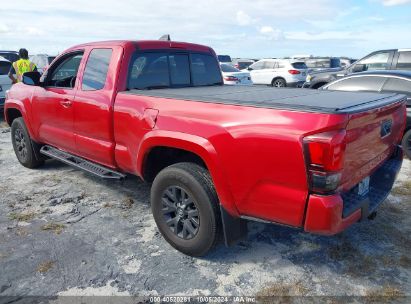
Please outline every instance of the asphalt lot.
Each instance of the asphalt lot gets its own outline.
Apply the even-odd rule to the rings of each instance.
[[[391,196],[380,208],[375,220],[358,223],[342,234],[332,237],[317,236],[278,226],[251,223],[248,240],[228,249],[221,245],[204,259],[187,257],[170,247],[160,235],[152,218],[149,203],[149,186],[132,177],[122,183],[103,181],[55,161],[49,161],[40,170],[28,170],[19,164],[12,149],[9,130],[3,126],[0,131],[0,302],[3,297],[74,295],[237,295],[258,296],[263,303],[266,295],[285,296],[364,296],[371,301],[378,299],[406,302],[411,294],[411,179],[411,161],[405,161],[399,179]]]

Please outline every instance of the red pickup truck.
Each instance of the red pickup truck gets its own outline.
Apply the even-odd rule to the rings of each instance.
[[[227,245],[245,235],[247,219],[301,228],[308,232],[330,235],[340,232],[355,222],[374,215],[376,208],[389,194],[402,162],[402,151],[399,144],[405,123],[406,112],[405,97],[400,95],[285,89],[252,86],[248,87],[224,86],[215,52],[207,46],[169,41],[110,41],[77,45],[60,54],[41,77],[35,72],[26,73],[22,82],[13,86],[6,96],[5,117],[11,128],[13,146],[19,162],[25,167],[35,168],[51,157],[104,178],[115,180],[133,174],[152,184],[151,197],[152,212],[161,233],[171,245],[186,254],[197,256],[206,254],[222,235]]]

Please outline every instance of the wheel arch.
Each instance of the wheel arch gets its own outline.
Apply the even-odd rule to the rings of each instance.
[[[196,163],[203,166],[209,171],[221,205],[233,216],[238,216],[238,212],[235,206],[234,201],[227,182],[222,164],[219,160],[217,153],[213,145],[207,139],[194,135],[171,131],[163,131],[157,130],[149,133],[144,137],[138,151],[137,162],[137,173],[145,180],[150,181],[162,168],[178,162],[189,161]],[[171,157],[165,161],[163,159],[162,162],[157,168],[150,167],[156,159],[161,159],[161,156]]]

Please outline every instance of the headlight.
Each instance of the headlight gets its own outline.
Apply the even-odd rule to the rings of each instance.
[[[311,75],[307,75],[306,80],[306,82],[310,82],[312,78],[312,76]]]

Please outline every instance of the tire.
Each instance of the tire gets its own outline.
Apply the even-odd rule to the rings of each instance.
[[[286,87],[287,85],[286,81],[284,80],[286,79],[280,78],[276,78],[275,80],[274,78],[271,84],[274,87]]]
[[[168,243],[176,249],[185,254],[192,256],[203,256],[209,252],[216,244],[220,238],[221,232],[221,223],[218,198],[208,171],[204,168],[196,164],[184,162],[175,164],[165,168],[157,175],[153,182],[151,190],[151,206],[153,215],[158,228]],[[186,203],[179,207],[180,202]]]
[[[25,124],[23,119],[24,118],[20,117],[13,120],[11,127],[11,137],[14,150],[17,158],[20,163],[25,167],[32,169],[38,167],[44,163],[44,160],[40,159],[37,159],[36,154],[39,155],[39,151],[34,152],[34,149],[39,149],[37,145],[34,146],[31,140]]]
[[[404,135],[402,139],[402,144],[403,150],[406,156],[410,159],[411,159],[411,129],[404,134]]]

